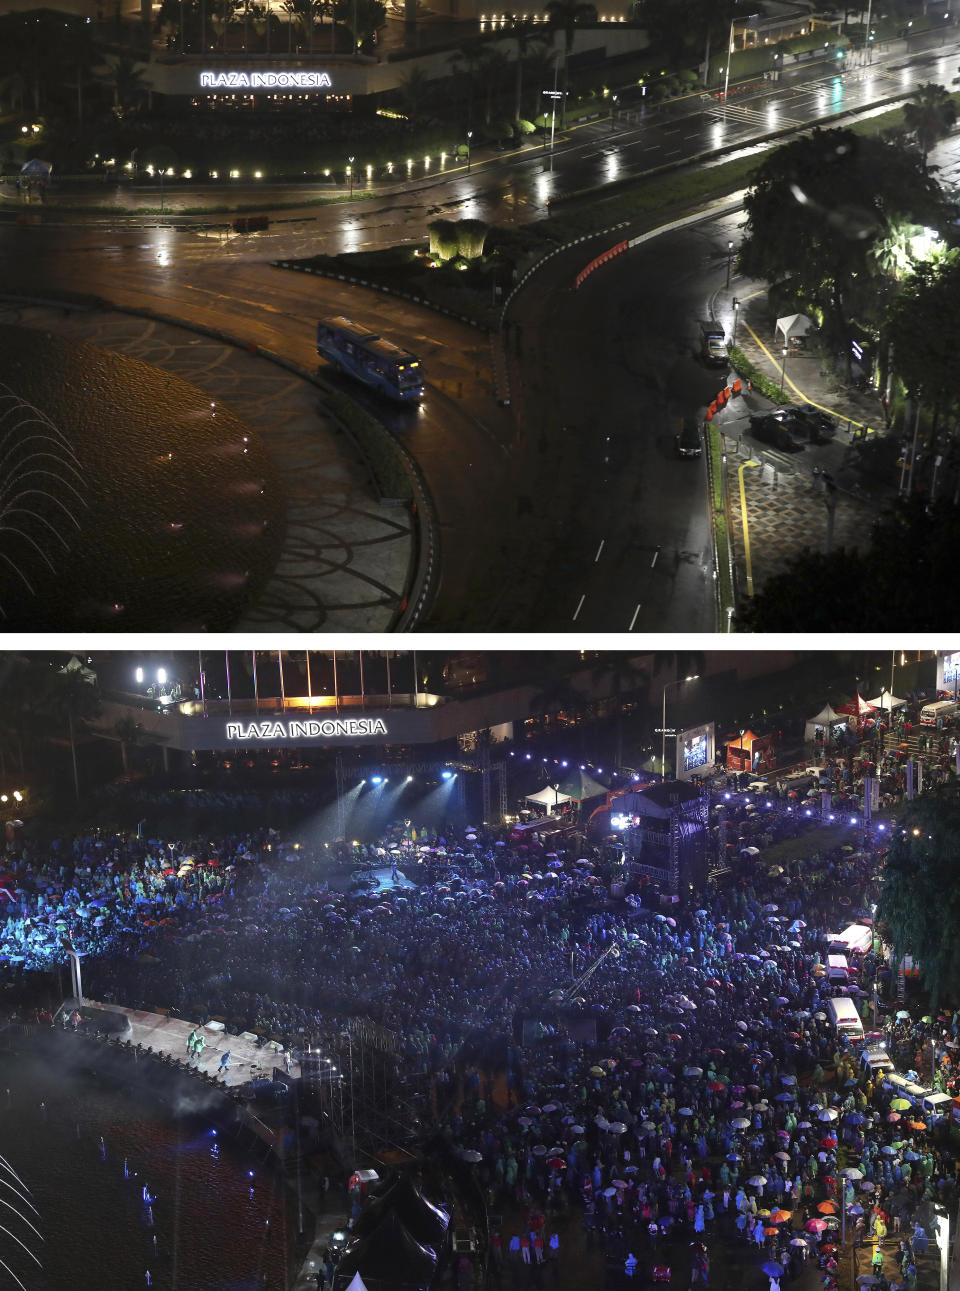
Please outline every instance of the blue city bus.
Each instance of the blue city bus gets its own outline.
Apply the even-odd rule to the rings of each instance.
[[[335,368],[343,371],[393,399],[403,402],[419,400],[423,394],[424,382],[420,361],[413,355],[373,332],[341,316],[319,320],[317,327],[317,352]]]

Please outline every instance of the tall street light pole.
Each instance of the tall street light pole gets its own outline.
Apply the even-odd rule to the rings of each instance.
[[[685,683],[697,680],[699,675],[691,675],[686,677],[666,682],[663,687],[662,702],[661,745],[661,765],[664,781],[666,777],[665,754],[666,742],[666,706],[667,692],[670,687],[682,687]]]
[[[472,139],[473,131],[469,129],[466,133],[467,141],[467,147],[468,151],[467,155],[468,165],[468,175],[471,171],[472,153]]]
[[[785,366],[788,353],[788,349],[785,345],[782,349],[782,356],[781,377],[779,393],[779,400],[782,401],[784,392],[785,372]]]

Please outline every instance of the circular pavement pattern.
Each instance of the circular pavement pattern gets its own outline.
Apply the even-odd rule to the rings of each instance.
[[[257,631],[385,631],[391,627],[405,594],[414,550],[407,510],[375,500],[364,469],[319,403],[322,395],[314,385],[270,360],[182,327],[111,310],[64,311],[46,306],[15,303],[0,307],[0,324],[21,324],[63,344],[63,361],[70,363],[78,345],[96,346],[107,372],[110,360],[138,360],[129,396],[128,413],[145,431],[159,422],[146,394],[150,372],[161,385],[176,378],[189,407],[199,414],[214,401],[217,421],[231,417],[241,439],[245,433],[261,470],[247,476],[272,480],[278,515],[268,517],[258,488],[227,499],[232,463],[201,458],[200,446],[186,442],[179,447],[197,467],[190,480],[199,506],[194,519],[208,526],[223,509],[236,527],[211,540],[207,561],[222,564],[219,583],[184,564],[182,542],[172,562],[159,565],[153,579],[185,583],[170,615],[154,610],[134,624],[129,593],[111,592],[102,573],[97,579],[97,596],[86,601],[86,620],[69,619],[63,602],[46,608],[44,620],[6,622],[6,627],[86,628],[116,631],[200,628]],[[112,477],[111,496],[122,498],[130,526],[117,554],[129,559],[128,539],[139,541],[145,520],[130,498],[129,434],[108,434],[94,456]],[[49,367],[34,374],[33,394],[60,381]],[[76,403],[83,392],[85,367],[68,367]],[[146,457],[159,457],[162,451],[151,432],[139,447]],[[0,377],[11,389],[20,385],[5,357]],[[57,588],[69,586],[65,563],[57,562]],[[258,543],[258,559],[270,548],[269,561],[253,562],[248,543]],[[84,458],[84,477],[92,488],[90,458]],[[108,531],[116,533],[120,523],[111,513]],[[246,574],[246,584],[221,585]],[[111,610],[114,604],[124,604],[124,614]],[[241,497],[241,514],[230,505]],[[262,521],[268,519],[265,542]]]

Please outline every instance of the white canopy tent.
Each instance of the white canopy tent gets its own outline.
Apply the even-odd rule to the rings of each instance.
[[[906,706],[907,701],[894,695],[889,690],[884,689],[878,697],[869,701],[872,706],[877,709],[889,713],[896,709]]]
[[[791,338],[804,336],[814,327],[812,322],[805,314],[798,313],[777,318],[775,335],[782,333],[784,342],[788,343]]]
[[[358,1271],[353,1277],[347,1288],[347,1291],[368,1291]]]
[[[535,793],[527,794],[525,800],[550,808],[574,800],[569,796],[551,786],[547,786]]]
[[[804,739],[809,742],[814,740],[817,728],[822,729],[825,735],[829,735],[834,726],[844,724],[848,718],[839,714],[827,703],[819,713],[806,721]]]

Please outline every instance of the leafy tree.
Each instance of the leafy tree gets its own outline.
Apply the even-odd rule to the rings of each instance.
[[[904,125],[908,135],[912,136],[921,154],[922,161],[925,167],[929,152],[940,140],[950,134],[957,121],[957,108],[952,96],[946,88],[936,83],[927,83],[918,87],[911,98],[903,107]]]
[[[898,962],[907,953],[917,960],[922,981],[930,993],[931,1011],[935,1012],[942,998],[956,999],[960,993],[960,938],[956,937],[960,919],[960,804],[942,794],[921,797],[908,805],[898,831],[894,833],[886,860],[876,919],[884,924]]]
[[[916,156],[887,142],[840,129],[815,130],[775,151],[757,168],[745,204],[747,214],[746,233],[739,256],[745,274],[766,279],[773,288],[790,295],[803,310],[822,319],[827,344],[849,361],[853,319],[873,318],[876,265],[872,258],[874,246],[904,220],[939,228],[947,226],[948,209],[940,189]]]
[[[307,43],[309,53],[313,52],[314,29],[317,22],[321,22],[324,8],[322,0],[284,0],[283,9],[295,24],[299,26]]]
[[[561,124],[565,123],[567,93],[569,89],[569,59],[578,25],[585,22],[592,23],[597,21],[597,10],[595,5],[584,0],[549,0],[546,6],[549,24],[562,31],[564,38],[564,53],[561,110]]]
[[[938,413],[954,409],[960,401],[960,367],[957,363],[960,341],[960,254],[953,250],[939,262],[920,264],[889,310],[887,335],[893,346],[893,363],[907,390],[915,394],[923,390],[924,402]]]

